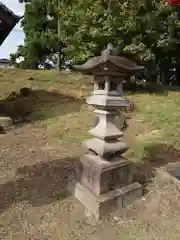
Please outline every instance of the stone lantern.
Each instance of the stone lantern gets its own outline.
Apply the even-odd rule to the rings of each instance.
[[[91,96],[87,98],[87,103],[94,106],[96,110],[95,111],[98,117],[93,128],[89,131],[93,138],[86,141],[84,143],[88,151],[80,160],[77,166],[77,182],[75,188],[75,197],[85,206],[87,215],[91,215],[98,219],[100,219],[103,215],[116,209],[120,209],[130,204],[142,195],[142,186],[138,183],[133,181],[133,163],[121,155],[128,150],[127,144],[122,141],[123,133],[116,125],[115,117],[119,116],[119,110],[129,105],[129,101],[123,97],[123,91],[122,84],[123,80],[128,78],[135,73],[144,69],[144,67],[138,66],[133,62],[123,57],[117,56],[112,44],[108,44],[107,49],[102,52],[101,56],[92,58],[82,65],[76,66],[78,65],[73,66],[73,69],[88,74],[93,75],[94,90]]]

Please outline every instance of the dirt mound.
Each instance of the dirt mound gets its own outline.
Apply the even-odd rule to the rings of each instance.
[[[32,106],[30,103],[31,89],[27,88],[22,88],[19,93],[13,91],[4,99],[0,101],[0,116],[6,116],[10,117],[15,123],[18,120],[22,120],[24,119],[32,113]]]

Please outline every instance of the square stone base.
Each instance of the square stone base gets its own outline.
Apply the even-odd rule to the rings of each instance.
[[[96,219],[96,220],[100,220],[103,216],[109,213],[118,209],[121,209],[129,205],[142,196],[142,187],[139,183],[135,182],[128,185],[124,187],[110,191],[107,193],[97,196],[92,193],[87,187],[78,182],[77,181],[75,188],[75,197],[85,206],[86,210],[86,215],[90,216]]]
[[[133,180],[134,164],[126,159],[122,157],[114,158],[113,161],[107,161],[102,158],[103,157],[93,155],[91,154],[85,154],[80,160],[77,165],[76,172],[77,172],[77,176],[76,177],[78,182],[85,186],[94,194],[98,196],[111,191],[125,186],[131,184]]]

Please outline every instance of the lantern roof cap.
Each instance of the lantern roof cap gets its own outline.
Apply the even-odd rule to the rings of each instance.
[[[96,68],[104,64],[105,65],[107,65],[109,63],[111,63],[117,67],[123,69],[124,71],[133,73],[144,70],[144,68],[143,66],[139,66],[134,62],[125,57],[117,56],[117,51],[113,46],[112,44],[108,44],[106,49],[103,52],[102,50],[101,56],[95,57],[93,57],[85,62],[84,64],[80,65],[74,65],[73,68],[75,70],[85,72],[91,74],[95,68]]]

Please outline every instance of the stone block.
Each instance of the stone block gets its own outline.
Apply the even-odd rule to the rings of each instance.
[[[113,212],[113,211],[122,209],[124,207],[133,203],[134,201],[142,196],[142,186],[136,182],[131,184],[125,189],[121,189],[121,188],[113,190],[107,193],[97,196],[92,193],[87,187],[78,182],[77,181],[75,188],[75,196],[85,207],[85,212],[88,217],[91,217],[97,219],[95,220],[99,220],[101,219],[109,213]]]
[[[131,183],[132,183],[133,178],[133,174],[134,168],[133,163],[122,157],[117,158],[119,159],[114,159],[114,161],[106,161],[102,158],[100,156],[96,156],[91,154],[85,154],[80,160],[78,163],[77,168],[77,180],[81,183],[86,186],[97,196],[108,192],[117,188],[125,186]]]
[[[167,172],[171,175],[179,180],[180,180],[180,163],[176,162],[172,163],[168,163],[167,168]]]
[[[130,205],[131,204],[135,201],[139,199],[142,195],[143,194],[142,189],[142,185],[141,185],[137,182],[135,182],[133,183],[121,188],[121,190],[123,193],[123,198],[122,207],[125,208],[125,207]]]
[[[7,128],[11,126],[12,126],[13,123],[11,118],[5,116],[1,116],[0,119],[0,126],[4,127],[2,128]]]

